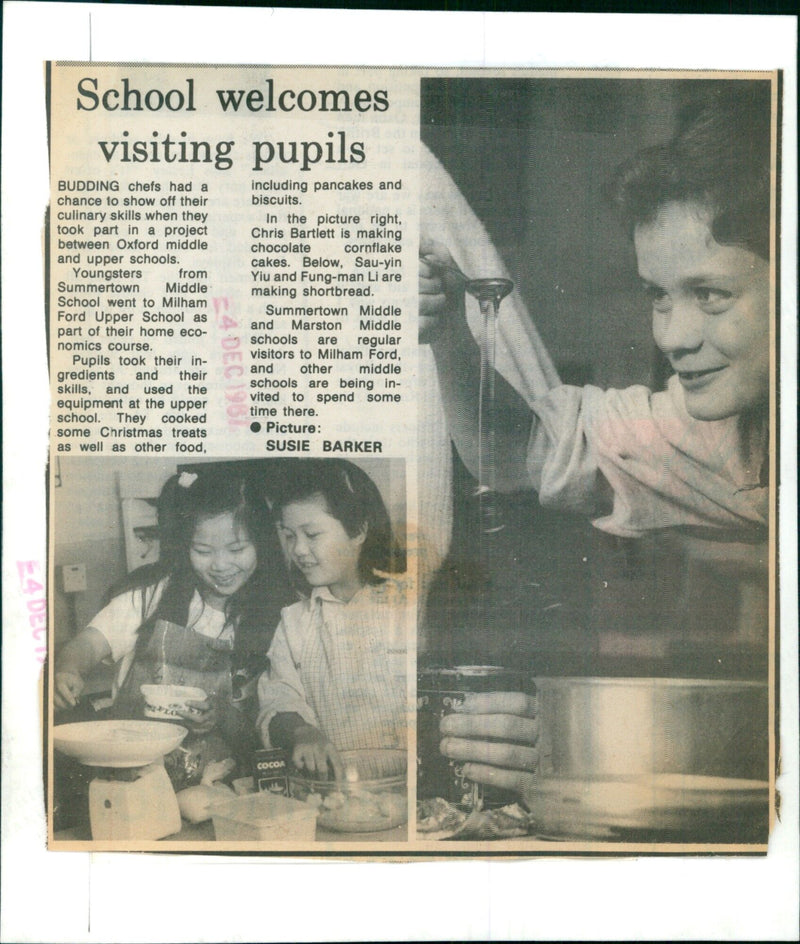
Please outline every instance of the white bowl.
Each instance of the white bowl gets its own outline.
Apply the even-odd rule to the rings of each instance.
[[[91,766],[126,767],[144,766],[154,762],[176,748],[184,739],[188,733],[186,728],[171,723],[128,720],[109,720],[74,723],[55,726],[53,730],[53,742],[56,749],[84,764]]]
[[[187,702],[198,701],[204,701],[207,697],[206,691],[197,687],[174,685],[164,685],[146,684],[139,687],[145,701],[145,717],[157,719],[181,719],[181,712],[192,714],[199,714],[198,710],[187,705]]]

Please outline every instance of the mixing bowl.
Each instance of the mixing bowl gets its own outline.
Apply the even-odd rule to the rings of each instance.
[[[585,678],[536,678],[543,775],[577,779],[622,778],[659,774],[682,774],[763,780],[768,779],[768,685],[755,682],[668,678]]]
[[[525,794],[526,804],[545,833],[603,837],[624,830],[666,831],[697,837],[724,836],[726,841],[762,841],[767,829],[769,735],[768,686],[757,682],[658,678],[536,678],[541,763],[537,786]]]
[[[347,775],[341,780],[322,780],[295,773],[289,776],[290,792],[293,797],[314,805],[317,809],[317,822],[320,827],[337,832],[370,832],[390,829],[407,822],[408,817],[407,784],[407,756],[405,751],[390,749],[373,749],[342,752],[341,757]]]

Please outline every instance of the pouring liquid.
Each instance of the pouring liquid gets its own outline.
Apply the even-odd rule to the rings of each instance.
[[[477,495],[479,499],[480,520],[482,533],[488,535],[499,532],[504,527],[496,500],[496,404],[495,381],[496,341],[497,320],[500,302],[513,290],[513,284],[510,280],[499,278],[469,280],[464,289],[478,301],[482,317],[483,327],[481,346],[478,421],[479,450]]]
[[[504,528],[496,499],[496,426],[495,393],[496,328],[500,302],[513,290],[513,281],[500,277],[469,279],[458,267],[443,262],[429,253],[421,258],[426,262],[440,269],[450,271],[464,280],[464,291],[478,301],[481,313],[483,330],[480,348],[480,369],[478,419],[479,454],[478,459],[478,485],[475,493],[479,500],[480,528],[482,535],[496,534]],[[483,559],[486,564],[488,541],[482,542]]]

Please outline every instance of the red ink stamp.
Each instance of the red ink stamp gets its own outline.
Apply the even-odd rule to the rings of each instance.
[[[232,333],[232,329],[239,328],[238,323],[232,312],[229,298],[225,296],[212,298],[216,322],[220,333],[220,344],[222,351],[222,359],[227,423],[229,427],[246,426],[249,422],[249,409],[247,386],[243,381],[244,373],[244,360],[241,339],[238,335]]]
[[[23,595],[27,597],[26,606],[28,613],[28,620],[36,646],[34,650],[38,661],[43,664],[46,659],[47,652],[46,639],[47,617],[47,606],[45,586],[41,578],[41,564],[36,560],[16,561],[20,585],[20,589]]]

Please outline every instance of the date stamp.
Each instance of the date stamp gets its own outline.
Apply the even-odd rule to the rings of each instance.
[[[243,379],[245,372],[241,337],[233,332],[239,327],[229,299],[226,295],[212,300],[222,355],[222,371],[224,382],[225,409],[228,427],[241,427],[249,425],[249,407],[247,386]]]
[[[20,590],[26,600],[26,608],[28,612],[28,622],[31,629],[35,655],[38,662],[44,664],[47,654],[46,636],[47,620],[47,606],[46,591],[42,576],[41,562],[35,560],[16,561]]]

